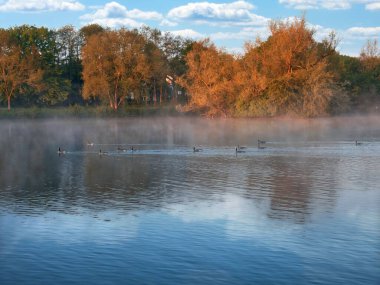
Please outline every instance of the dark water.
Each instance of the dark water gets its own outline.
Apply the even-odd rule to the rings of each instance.
[[[380,117],[355,117],[349,118],[314,120],[237,120],[173,119],[75,120],[0,121],[0,284],[380,284]],[[245,152],[236,154],[234,149],[238,144],[246,146]],[[258,138],[266,140],[265,149],[257,149]],[[66,150],[65,154],[57,155],[58,146]],[[194,153],[192,146],[203,149]],[[363,144],[355,146],[355,139]],[[99,149],[108,154],[99,155]]]

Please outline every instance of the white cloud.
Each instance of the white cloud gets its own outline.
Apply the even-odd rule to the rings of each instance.
[[[284,4],[286,7],[301,10],[320,9],[335,10],[350,9],[353,4],[366,4],[366,9],[371,9],[367,7],[376,7],[376,2],[379,3],[379,0],[279,0],[279,4]],[[379,9],[378,7],[373,9]]]
[[[372,3],[366,4],[365,8],[367,9],[365,10],[380,10],[380,2],[376,2]]]
[[[85,23],[90,24],[98,24],[104,27],[109,27],[113,28],[120,27],[139,28],[144,25],[143,23],[135,21],[136,20],[125,18],[124,19],[118,18],[106,18],[102,19],[94,19],[88,22]]]
[[[348,36],[354,38],[359,38],[357,37],[364,38],[376,38],[380,37],[380,27],[353,27],[351,28],[350,28],[344,33]]]
[[[266,40],[270,33],[268,27],[243,27],[240,31],[234,32],[218,32],[210,35],[211,40],[233,40],[254,41],[258,37],[264,40]],[[314,25],[310,23],[307,23],[308,28],[315,30],[315,40],[320,41],[327,37],[334,30],[330,28],[326,28],[322,26],[318,25]],[[284,19],[290,22],[294,21],[295,17]]]
[[[366,43],[368,39],[380,39],[380,27],[352,27],[345,30],[338,30],[337,32],[339,43],[338,51],[343,54],[351,56],[359,56],[360,50]]]
[[[183,30],[169,31],[169,32],[174,35],[176,36],[180,36],[185,38],[189,38],[197,40],[198,39],[206,38],[206,36],[202,34],[191,29],[181,29]]]
[[[238,40],[251,41],[255,40],[257,36],[264,39],[268,37],[269,33],[269,31],[267,27],[245,27],[240,30],[241,31],[235,32],[219,32],[215,33],[210,36],[212,40]]]
[[[82,15],[81,19],[86,21],[90,23],[97,23],[104,26],[112,27],[125,26],[135,28],[142,26],[144,23],[135,20],[141,20],[158,21],[163,20],[163,16],[159,13],[154,11],[142,11],[137,9],[129,10],[124,6],[116,2],[110,2],[101,7],[98,7],[94,13]]]
[[[251,12],[255,7],[251,4],[245,1],[236,1],[231,3],[224,3],[220,4],[208,2],[189,3],[185,5],[177,7],[169,11],[168,18],[178,21],[191,21],[198,24],[223,25],[233,25],[237,26],[242,25],[267,25],[268,19],[262,16],[257,15]]]
[[[144,20],[153,20],[158,21],[163,19],[163,17],[160,13],[153,11],[143,11],[136,9],[132,9],[134,10],[127,11],[127,17]]]
[[[335,30],[331,28],[324,27],[320,25],[314,25],[310,23],[307,23],[307,27],[314,30],[315,31],[314,38],[316,41],[320,42],[326,38],[333,32],[335,32]]]
[[[178,23],[165,19],[160,22],[160,26],[164,26],[173,27],[178,25]]]
[[[267,214],[270,209],[270,201],[266,200],[259,204],[233,194],[225,194],[217,199],[219,202],[212,203],[205,201],[198,201],[195,203],[189,203],[183,204],[179,203],[168,205],[165,210],[170,215],[179,218],[186,223],[192,223],[210,221],[221,221],[224,228],[224,234],[230,239],[236,240],[241,239],[251,239],[258,240],[264,244],[267,242],[272,246],[279,243],[284,240],[283,237],[289,235],[300,227],[296,224],[279,227],[277,225],[279,221],[268,218]],[[271,231],[271,227],[276,227],[276,236]]]
[[[59,11],[70,10],[75,11],[82,10],[86,7],[79,2],[72,0],[27,0],[29,1],[21,0],[9,0],[0,5],[0,11],[5,12],[17,11],[24,12],[47,11]]]

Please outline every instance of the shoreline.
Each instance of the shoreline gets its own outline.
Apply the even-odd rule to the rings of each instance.
[[[144,117],[148,118],[153,117],[181,117],[213,119],[250,119],[254,120],[267,119],[291,119],[298,120],[303,119],[307,120],[312,119],[321,119],[368,116],[380,116],[380,111],[376,110],[367,112],[361,111],[336,115],[330,115],[315,117],[307,117],[294,115],[270,116],[262,116],[258,117],[250,116],[211,117],[205,116],[199,113],[191,112],[184,112],[178,111],[175,105],[154,105],[129,106],[115,111],[107,106],[98,106],[90,107],[86,106],[74,105],[75,106],[61,107],[14,107],[9,111],[4,107],[0,107],[0,120],[13,119],[42,119],[89,118],[97,118],[101,119],[116,118],[133,118]]]
[[[67,118],[117,118],[140,117],[167,116],[180,116],[187,115],[177,111],[174,106],[169,105],[165,106],[129,106],[126,108],[121,108],[116,111],[108,107],[104,106],[89,107],[74,105],[75,106],[61,107],[15,107],[8,111],[7,108],[0,108],[0,120],[5,119],[30,119]]]

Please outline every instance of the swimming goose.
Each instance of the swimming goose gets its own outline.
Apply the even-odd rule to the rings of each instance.
[[[57,152],[59,155],[64,154],[67,152],[65,150],[61,150],[61,148],[59,147]]]
[[[242,146],[238,145],[237,147],[238,151],[240,149],[241,150],[242,149],[246,149],[247,147],[246,146]]]
[[[88,146],[94,146],[94,143],[93,142],[89,142],[88,140],[87,145]]]
[[[199,152],[203,150],[199,148],[196,148],[194,145],[193,150],[193,152]]]
[[[362,145],[362,143],[357,141],[356,139],[355,144],[357,146]]]
[[[258,142],[257,146],[258,144],[258,149],[265,149],[265,147],[264,147],[260,144],[264,144],[267,142],[259,139],[258,138]]]
[[[239,146],[235,148],[235,151],[236,155],[238,153],[245,153],[245,151],[240,149],[239,150]]]
[[[101,155],[105,155],[109,153],[105,151],[105,153],[103,150],[103,153],[101,149],[100,148],[99,153],[100,157]]]

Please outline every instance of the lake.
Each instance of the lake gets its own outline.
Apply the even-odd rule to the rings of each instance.
[[[333,284],[380,284],[380,116],[356,116],[316,120],[288,119],[241,119],[165,118],[83,119],[0,120],[0,284]],[[60,146],[62,153],[56,153]]]

